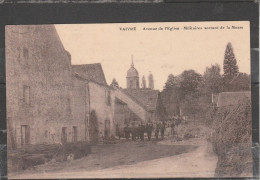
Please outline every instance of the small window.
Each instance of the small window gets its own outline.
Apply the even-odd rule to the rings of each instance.
[[[77,127],[75,126],[73,126],[73,135],[72,140],[73,142],[77,142],[77,138],[78,134]]]
[[[130,88],[133,88],[133,80],[130,80]]]
[[[30,103],[30,87],[25,85],[23,87],[23,101],[27,104],[29,105]]]
[[[106,100],[106,103],[107,105],[111,105],[111,95],[110,90],[106,90],[106,98],[105,96]]]
[[[23,51],[23,57],[26,59],[28,59],[29,55],[28,49],[26,48],[24,48]]]

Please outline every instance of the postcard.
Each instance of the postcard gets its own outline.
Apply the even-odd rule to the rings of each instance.
[[[5,29],[6,57],[6,81],[8,153],[8,178],[13,179],[94,178],[139,178],[218,177],[253,177],[251,93],[250,52],[250,21],[212,21],[210,22],[180,22],[69,24],[27,25],[7,25]]]

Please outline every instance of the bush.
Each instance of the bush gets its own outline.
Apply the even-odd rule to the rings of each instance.
[[[212,124],[213,132],[211,139],[213,146],[213,151],[217,154],[218,158],[217,169],[216,167],[215,176],[220,177],[234,176],[251,175],[252,173],[252,154],[251,150],[252,144],[252,125],[251,108],[251,104],[249,100],[241,101],[238,105],[231,107],[227,107],[221,108],[217,110]]]

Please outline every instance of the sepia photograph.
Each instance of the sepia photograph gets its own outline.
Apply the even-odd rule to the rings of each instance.
[[[250,54],[250,21],[205,21],[201,22],[106,23],[83,24],[5,25],[6,89],[7,157],[8,179],[99,178],[190,178],[253,177],[252,140],[252,126]]]

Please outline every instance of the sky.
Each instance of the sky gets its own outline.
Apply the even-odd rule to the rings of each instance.
[[[140,83],[143,75],[147,78],[149,73],[153,73],[155,89],[162,90],[169,74],[178,75],[185,70],[193,69],[197,72],[203,74],[207,66],[218,63],[221,67],[223,73],[223,62],[225,49],[228,42],[232,43],[240,72],[250,73],[250,35],[249,22],[243,21],[234,21],[232,22],[225,21],[221,22],[191,22],[137,23],[122,23],[100,24],[64,24],[55,26],[65,49],[70,52],[72,59],[72,64],[84,64],[101,63],[106,79],[109,85],[114,77],[118,82],[120,87],[126,88],[126,74],[131,65],[133,55],[134,66],[139,71]],[[123,31],[128,27],[135,28],[135,31]],[[218,29],[203,29],[206,27],[218,27]],[[193,30],[185,30],[184,27],[193,27]],[[167,27],[178,29],[170,31]],[[232,26],[239,27],[243,29],[232,28]],[[153,30],[147,30],[147,28],[153,28]],[[225,29],[220,29],[221,25]]]

